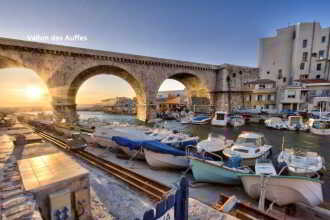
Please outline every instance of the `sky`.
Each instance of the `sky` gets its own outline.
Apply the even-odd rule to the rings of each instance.
[[[55,1],[33,0],[26,1],[10,0],[2,0],[0,18],[0,36],[4,37],[28,40],[37,35],[50,37],[54,35],[63,37],[78,34],[87,40],[81,41],[72,41],[66,40],[54,41],[50,39],[42,42],[119,52],[214,64],[227,63],[250,66],[257,66],[257,59],[258,39],[262,37],[274,36],[276,29],[300,22],[319,21],[323,27],[330,26],[330,1],[266,0],[208,0],[204,1],[190,0],[177,1],[173,0],[139,0],[101,0],[91,1],[87,0]],[[85,82],[77,94],[99,93],[109,97],[116,95],[114,91],[108,91],[109,85],[121,85],[120,93],[132,97],[131,90],[121,79],[107,75],[94,77]],[[162,86],[160,90],[166,90],[183,86],[170,80]],[[1,79],[7,74],[5,70],[0,70],[0,89],[5,82]],[[83,98],[76,97],[83,102]]]

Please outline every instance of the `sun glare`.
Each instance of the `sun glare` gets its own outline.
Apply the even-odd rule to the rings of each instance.
[[[40,99],[43,93],[43,89],[38,87],[26,87],[24,91],[25,93],[28,98],[36,100],[36,99]]]

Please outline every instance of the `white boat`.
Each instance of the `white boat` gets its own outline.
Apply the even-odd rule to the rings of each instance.
[[[231,126],[236,127],[243,126],[245,123],[245,119],[240,115],[233,115],[230,117],[230,121],[229,122]]]
[[[238,137],[234,144],[229,148],[224,149],[223,152],[224,155],[229,158],[230,157],[238,156],[242,158],[242,161],[244,165],[254,165],[256,159],[262,157],[266,157],[270,154],[272,146],[265,143],[265,138],[263,134],[252,132],[242,132]]]
[[[214,116],[211,122],[211,125],[218,126],[227,126],[227,125],[229,122],[230,118],[228,113],[227,112],[217,111]]]
[[[145,158],[148,164],[151,168],[158,169],[185,169],[189,167],[189,158],[186,156],[176,156],[171,154],[167,154],[155,152],[150,150],[144,149]]]
[[[226,140],[225,136],[212,137],[212,136],[213,135],[209,134],[208,139],[203,140],[198,143],[197,146],[197,151],[199,152],[203,152],[218,153],[222,151],[226,148],[231,146],[233,144],[233,140],[227,139]]]
[[[302,131],[307,131],[309,129],[308,125],[303,123],[303,121],[302,116],[298,116],[294,115],[296,116],[289,116],[288,119],[287,123],[287,127],[289,130]]]
[[[292,149],[286,148],[280,153],[277,159],[278,163],[284,163],[288,166],[288,170],[290,174],[290,175],[299,176],[315,176],[315,174],[323,168],[324,168],[324,160],[318,153],[314,152],[296,152]]]
[[[193,117],[191,123],[194,124],[200,124],[198,125],[203,124],[207,124],[211,121],[211,117],[204,115],[198,115],[200,116]]]
[[[287,129],[287,124],[279,117],[272,117],[264,121],[266,127],[276,129]]]
[[[177,134],[173,134],[169,135],[161,140],[160,142],[178,148],[182,148],[191,147],[196,146],[199,140],[199,137],[195,136],[196,137],[191,137],[185,134],[179,133],[175,133]]]
[[[133,127],[124,127],[108,126],[105,126],[101,127],[96,127],[91,137],[92,141],[97,144],[101,146],[110,148],[114,149],[118,149],[118,146],[112,139],[113,136],[119,136],[126,137],[131,139],[148,140],[152,140],[157,139],[152,136],[146,134],[146,129],[144,129],[132,126]]]
[[[292,204],[297,203],[303,203],[309,206],[317,206],[323,202],[323,196],[321,184],[320,180],[306,177],[298,176],[283,176],[277,175],[273,166],[270,160],[267,161],[263,160],[261,162],[257,162],[255,169],[258,173],[254,174],[238,174],[241,178],[243,185],[245,191],[251,198],[256,199],[260,198],[260,200],[266,199],[275,203],[280,206]]]
[[[192,122],[192,117],[188,116],[187,116],[183,118],[181,118],[180,123],[183,124],[191,124]]]
[[[314,134],[321,135],[330,135],[330,120],[320,119],[311,119],[310,122],[310,132]]]

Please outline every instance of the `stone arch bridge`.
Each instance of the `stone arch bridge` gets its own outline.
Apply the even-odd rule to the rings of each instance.
[[[208,97],[211,105],[220,110],[230,110],[231,100],[227,98],[229,93],[235,94],[243,91],[242,86],[244,80],[257,78],[258,69],[249,67],[245,67],[225,64],[221,65],[213,65],[150,57],[97,50],[79,48],[47,44],[4,38],[0,38],[0,68],[21,67],[33,70],[44,81],[48,88],[52,100],[53,112],[58,120],[66,119],[67,122],[74,122],[77,120],[76,107],[76,95],[78,90],[82,83],[91,77],[100,74],[113,74],[127,81],[135,91],[137,99],[137,118],[143,121],[146,121],[154,117],[156,97],[159,88],[163,81],[167,79],[175,79],[183,83],[188,91],[188,94],[199,97]]]

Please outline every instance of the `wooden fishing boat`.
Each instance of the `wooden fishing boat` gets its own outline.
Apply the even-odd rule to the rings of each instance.
[[[321,184],[321,180],[306,177],[298,176],[283,176],[277,175],[275,169],[271,168],[272,164],[270,160],[267,162],[262,162],[256,163],[256,174],[238,174],[241,178],[245,192],[252,198],[255,199],[261,197],[273,202],[280,206],[292,204],[297,203],[303,203],[310,206],[317,206],[323,202],[323,196]]]
[[[186,156],[177,156],[170,154],[166,154],[162,153],[154,152],[150,150],[144,149],[145,158],[149,166],[154,169],[185,169],[189,167],[189,158]]]
[[[236,185],[241,184],[240,176],[236,175],[239,173],[245,173],[247,174],[251,172],[251,170],[247,168],[235,167],[230,167],[226,165],[223,161],[216,161],[204,160],[194,157],[190,157],[191,162],[191,166],[194,179],[199,182],[218,183],[223,184]]]

